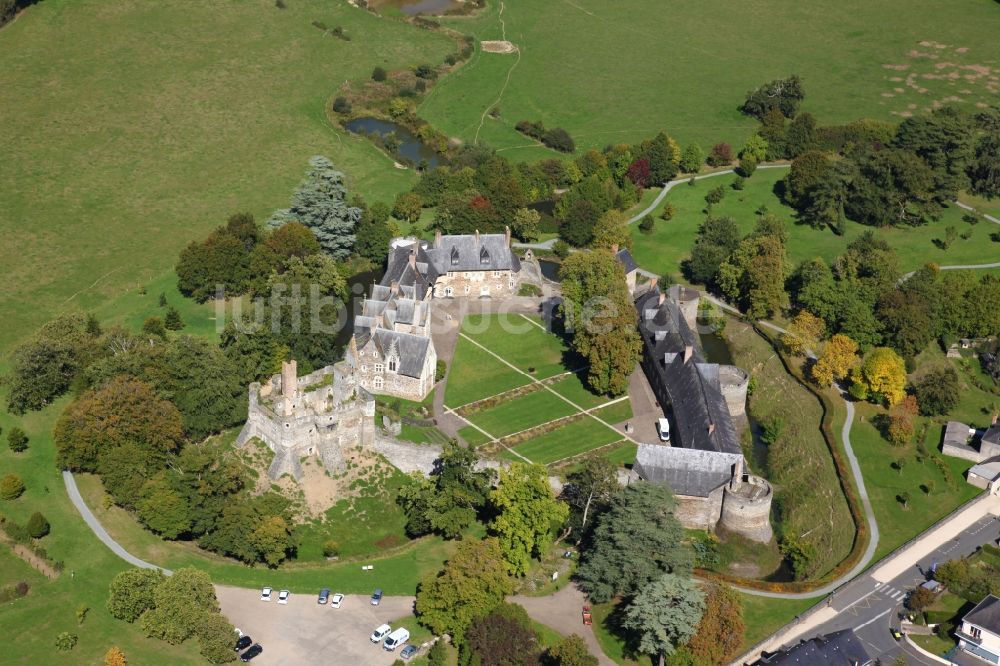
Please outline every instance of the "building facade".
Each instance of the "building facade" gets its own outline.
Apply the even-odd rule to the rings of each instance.
[[[993,664],[1000,664],[1000,598],[990,594],[974,608],[963,617],[961,626],[956,632],[959,642],[960,649],[986,663]]]

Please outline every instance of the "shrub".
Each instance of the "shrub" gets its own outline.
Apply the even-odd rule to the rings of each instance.
[[[10,450],[17,453],[22,452],[27,449],[28,438],[24,431],[20,428],[15,426],[8,433],[7,439]]]
[[[371,76],[372,80],[379,82],[385,81],[387,77],[387,73],[385,69],[377,65],[373,70]]]
[[[443,640],[437,640],[428,653],[427,657],[429,666],[445,666],[448,662],[448,652],[446,644]]]
[[[287,5],[286,4],[284,0],[275,0],[275,4],[276,8],[281,9],[285,9]]]
[[[24,484],[20,477],[12,473],[6,475],[0,482],[0,498],[7,500],[13,500],[17,498],[24,492],[25,488]]]
[[[564,258],[568,256],[570,252],[570,248],[569,244],[564,241],[560,239],[555,242],[552,248],[555,255],[560,258]]]
[[[76,612],[76,616],[78,625],[82,625],[90,609],[87,605],[82,604],[77,607]]]
[[[118,647],[111,647],[106,653],[104,657],[104,662],[105,666],[127,666],[127,660],[124,652]]]
[[[416,67],[414,71],[415,75],[419,78],[424,79],[431,79],[435,78],[436,74],[435,70],[431,65],[427,64],[421,64]]]
[[[445,361],[439,358],[436,363],[435,374],[435,381],[440,381],[444,379],[447,372],[447,365]]]
[[[676,212],[675,206],[672,203],[668,202],[661,213],[660,217],[665,220],[669,220],[672,219]]]
[[[338,96],[334,101],[332,105],[332,109],[335,113],[342,114],[349,114],[352,110],[352,106],[350,102],[346,97]]]
[[[725,195],[725,188],[721,185],[715,188],[714,188],[707,193],[704,198],[707,204],[712,205],[716,204],[722,201]]]
[[[565,129],[557,127],[547,131],[545,135],[542,139],[543,144],[552,149],[562,152],[571,153],[575,151],[575,143],[570,135]]]
[[[758,165],[758,160],[753,154],[746,154],[741,157],[737,170],[738,173],[745,178],[748,178],[753,175]]]
[[[935,601],[935,595],[932,591],[922,587],[917,587],[908,597],[906,604],[909,609],[917,612],[921,612]]]
[[[62,632],[55,638],[55,646],[60,651],[68,651],[74,648],[78,640],[78,635],[67,632]]]
[[[323,552],[325,557],[330,558],[339,556],[340,551],[340,547],[337,541],[331,540],[326,540],[323,545]]]
[[[541,289],[536,285],[532,283],[522,283],[519,288],[518,295],[525,297],[537,297],[542,295]]]
[[[24,581],[21,581],[13,585],[7,585],[0,589],[0,603],[6,603],[25,596],[27,595],[30,588],[28,583]]]
[[[175,307],[170,306],[165,314],[164,323],[165,328],[169,330],[176,331],[183,329],[185,325],[183,322],[179,312]]]
[[[742,176],[738,176],[731,182],[731,188],[737,191],[741,191],[744,190],[745,186],[746,177]]]
[[[50,525],[46,518],[39,512],[35,512],[30,517],[26,525],[26,528],[31,537],[38,539],[42,538],[49,534],[50,530]]]
[[[711,166],[721,166],[730,164],[733,160],[733,153],[730,144],[724,142],[714,145],[707,159],[707,163]]]
[[[642,233],[649,234],[653,232],[655,223],[654,219],[651,215],[647,214],[641,220],[639,224],[639,229]]]

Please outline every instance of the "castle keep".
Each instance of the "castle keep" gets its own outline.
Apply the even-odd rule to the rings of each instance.
[[[733,418],[744,415],[749,376],[736,366],[709,363],[703,358],[695,331],[699,292],[674,286],[668,295],[660,292],[654,281],[649,289],[636,299],[643,348],[641,365],[652,389],[670,424],[671,442],[639,445],[633,474],[649,482],[669,485],[679,501],[676,516],[685,527],[710,530],[721,527],[759,542],[769,542],[773,535],[769,519],[773,492],[767,480],[748,473]]]

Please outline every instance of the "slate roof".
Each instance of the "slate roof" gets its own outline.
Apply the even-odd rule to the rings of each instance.
[[[777,666],[865,666],[872,663],[872,659],[852,629],[843,630],[804,641],[795,646],[761,659],[758,663]]]
[[[734,466],[742,462],[742,455],[738,453],[722,453],[654,444],[639,444],[633,469],[641,478],[652,483],[668,485],[675,494],[689,496],[707,497],[712,491],[729,482],[733,475]]]
[[[637,299],[636,304],[640,318],[639,326],[646,358],[644,365],[649,381],[656,384],[653,391],[659,394],[657,387],[664,388],[669,399],[673,420],[671,435],[675,444],[685,448],[731,453],[742,453],[739,440],[720,386],[718,365],[707,363],[701,353],[696,335],[691,331],[676,305],[669,298],[659,305],[659,290],[650,290]],[[691,348],[691,356],[685,360],[686,348]]]
[[[399,332],[383,328],[378,328],[371,332],[377,347],[384,357],[395,344],[399,359],[398,373],[406,376],[419,378],[430,346],[430,339],[422,336]]]
[[[1000,423],[991,425],[981,437],[981,441],[1000,445]]]
[[[974,608],[963,617],[963,621],[974,625],[994,634],[1000,635],[1000,598],[990,594]]]
[[[520,272],[520,260],[508,245],[507,236],[503,234],[462,234],[458,235],[441,235],[440,246],[423,244],[423,250],[439,276],[450,271],[490,271],[509,270],[513,272]]]
[[[621,249],[616,253],[616,257],[623,267],[626,274],[627,274],[637,269],[637,265],[633,257],[628,249]]]

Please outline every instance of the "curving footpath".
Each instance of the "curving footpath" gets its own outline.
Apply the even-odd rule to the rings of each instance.
[[[134,566],[142,568],[159,570],[168,576],[172,575],[172,571],[147,562],[131,554],[110,536],[86,504],[81,495],[72,472],[65,469],[62,473],[65,486],[70,499],[87,524],[95,534],[113,553]]]

